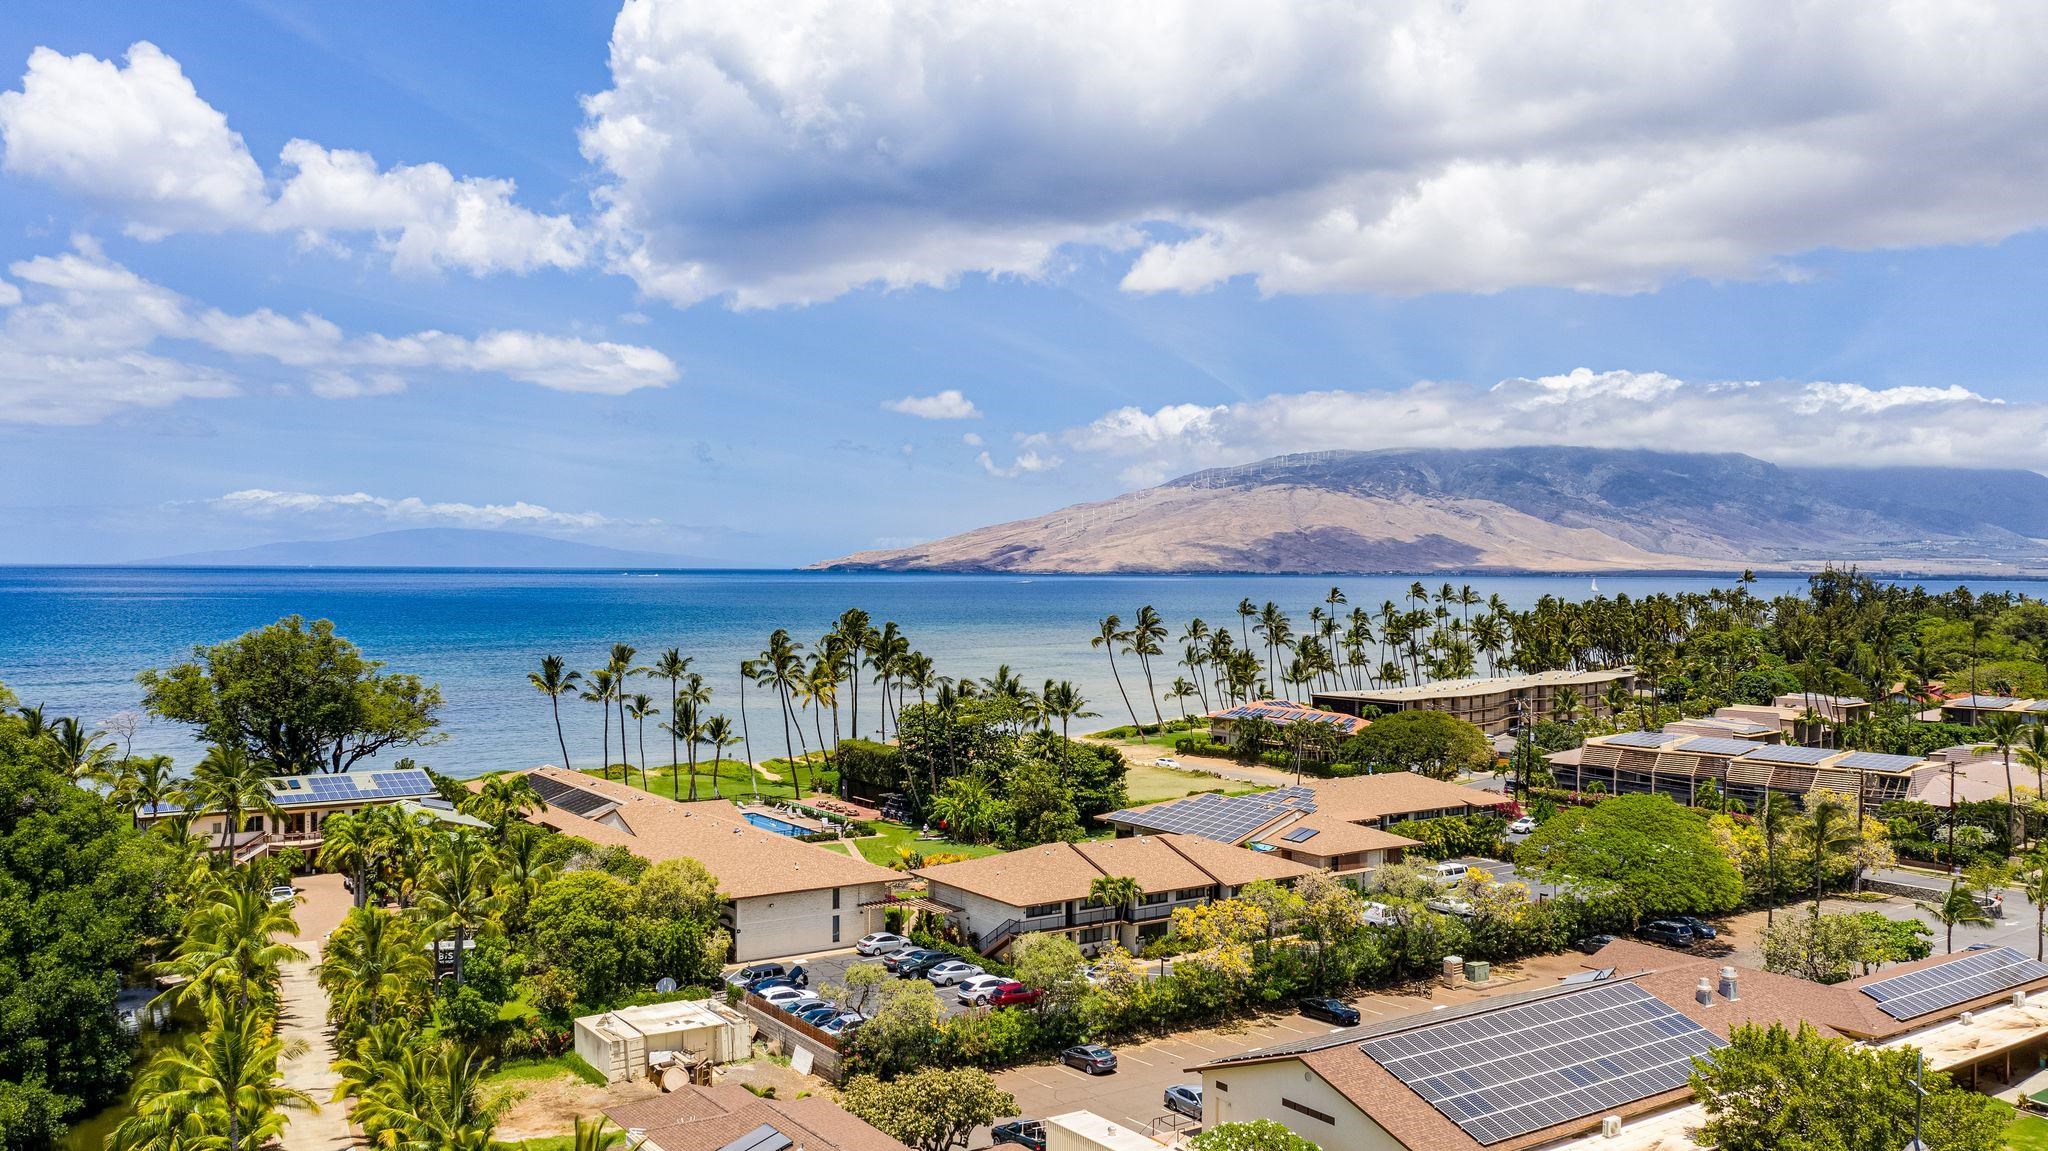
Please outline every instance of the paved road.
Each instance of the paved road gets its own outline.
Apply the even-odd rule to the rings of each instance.
[[[339,1078],[332,1066],[331,1033],[326,1023],[328,997],[315,979],[320,953],[318,941],[301,941],[299,945],[307,954],[306,960],[285,965],[281,974],[282,1000],[279,1026],[288,1051],[281,1065],[282,1082],[311,1096],[320,1110],[296,1109],[289,1111],[281,1145],[288,1151],[334,1151],[355,1146],[342,1102],[329,1102]]]

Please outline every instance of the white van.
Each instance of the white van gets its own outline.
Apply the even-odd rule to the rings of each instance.
[[[1431,867],[1428,872],[1433,881],[1440,885],[1453,885],[1465,879],[1470,870],[1467,864],[1456,862],[1442,862]]]

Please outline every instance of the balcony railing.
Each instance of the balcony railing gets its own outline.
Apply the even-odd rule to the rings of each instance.
[[[1140,905],[1132,909],[1129,918],[1134,922],[1141,922],[1161,919],[1169,917],[1175,905],[1170,903],[1161,903],[1149,905]],[[1178,906],[1190,906],[1193,904],[1181,904]]]
[[[1098,924],[1115,921],[1122,917],[1122,908],[1117,906],[1084,906],[1076,909],[1072,917],[1072,924],[1077,926]]]

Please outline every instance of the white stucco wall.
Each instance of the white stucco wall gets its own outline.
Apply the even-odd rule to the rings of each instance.
[[[1278,1122],[1323,1148],[1350,1151],[1404,1151],[1404,1145],[1358,1109],[1351,1101],[1297,1059],[1271,1061],[1202,1071],[1204,1126],[1264,1119]],[[1334,1125],[1282,1105],[1287,1099],[1334,1118]]]
[[[859,904],[883,900],[887,889],[882,883],[839,887],[839,908],[832,907],[833,888],[747,898],[734,901],[732,919],[735,941],[734,961],[745,962],[851,947],[861,936],[880,929],[883,916],[880,908],[862,910]],[[835,915],[840,923],[837,942],[833,938],[832,925]]]

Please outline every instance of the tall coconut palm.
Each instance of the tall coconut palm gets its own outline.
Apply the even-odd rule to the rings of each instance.
[[[57,747],[59,764],[76,783],[108,783],[113,775],[111,765],[116,752],[103,731],[88,728],[75,717],[65,716],[56,720],[49,734],[50,741]]]
[[[1170,685],[1166,697],[1180,702],[1184,721],[1190,720],[1186,700],[1197,695],[1196,687],[1187,678],[1177,676]]]
[[[360,1059],[343,1062],[343,1087],[360,1087],[354,1117],[375,1145],[403,1149],[434,1148],[438,1151],[488,1151],[497,1116],[511,1098],[485,1103],[485,1061],[453,1042],[445,1041],[425,1047],[414,1046],[366,1065]]]
[[[610,703],[618,691],[617,678],[611,668],[599,668],[590,672],[586,680],[587,686],[579,695],[582,700],[599,704],[601,719],[601,777],[609,779],[610,758],[609,753],[611,724]]]
[[[2037,961],[2048,959],[2048,946],[2044,946],[2044,939],[2048,939],[2048,850],[2038,848],[2021,863],[2014,882],[2035,908],[2037,921],[2036,929]]]
[[[1091,637],[1089,642],[1091,647],[1103,649],[1108,658],[1113,678],[1131,716],[1133,731],[1137,731],[1140,725],[1137,715],[1123,684],[1115,662],[1115,656],[1118,645],[1127,642],[1130,633],[1123,631],[1121,618],[1113,613],[1099,621],[1097,634]]]
[[[1763,840],[1765,851],[1765,897],[1767,912],[1767,928],[1773,925],[1775,909],[1779,894],[1779,873],[1777,863],[1777,847],[1791,818],[1789,798],[1766,790],[1756,811],[1755,822]]]
[[[649,673],[656,677],[666,679],[670,684],[670,703],[668,714],[673,717],[678,714],[678,694],[682,678],[688,674],[692,659],[682,655],[679,648],[668,648],[651,666]],[[670,769],[673,783],[674,769],[678,762],[678,738],[675,732],[670,731],[671,747]]]
[[[856,738],[863,734],[859,723],[860,701],[858,669],[863,666],[865,652],[873,629],[869,613],[857,608],[849,608],[840,615],[834,624],[850,665],[857,672],[852,677],[849,711],[850,729]]]
[[[713,776],[713,798],[720,798],[720,782],[722,770],[722,758],[725,750],[741,742],[741,738],[733,733],[729,719],[723,715],[711,715],[696,729],[695,742],[711,749],[714,755]]]
[[[220,839],[214,850],[226,850],[251,816],[262,815],[276,820],[281,814],[269,783],[268,765],[254,758],[240,745],[218,745],[211,746],[195,769],[186,789],[191,808],[200,812],[218,812],[222,817]]]
[[[563,694],[574,692],[581,678],[580,672],[565,669],[564,659],[556,655],[546,655],[541,660],[539,670],[528,674],[529,683],[537,690],[548,697],[565,769],[574,770],[567,749],[559,711],[559,700]]]
[[[2026,725],[2021,744],[2014,753],[2023,765],[2034,769],[2036,776],[2036,807],[2048,811],[2048,779],[2044,779],[2044,775],[2048,775],[2048,724],[2032,723]]]
[[[1150,605],[1144,605],[1138,610],[1130,631],[1127,652],[1137,655],[1147,686],[1147,695],[1155,714],[1155,729],[1163,729],[1163,717],[1160,712],[1158,695],[1151,670],[1151,657],[1164,653],[1163,642],[1169,633],[1158,612]]]
[[[380,808],[372,808],[356,813],[340,813],[327,817],[322,826],[322,844],[315,861],[321,868],[353,877],[353,903],[356,908],[364,907],[368,901],[372,865],[376,857],[378,828],[377,822],[369,816]]]
[[[1181,638],[1184,649],[1183,662],[1193,677],[1205,712],[1211,709],[1204,669],[1208,664],[1207,644],[1212,634],[1211,629],[1201,617],[1194,617],[1185,625]]]
[[[510,827],[527,813],[545,811],[546,803],[524,773],[506,772],[487,776],[461,805],[462,811],[479,819],[490,825],[492,843],[502,843],[508,835]]]
[[[645,719],[651,716],[660,716],[661,710],[652,698],[644,693],[636,693],[624,701],[626,714],[636,722],[641,776],[641,786],[644,791],[649,788],[644,741]]]
[[[1989,923],[1992,919],[1979,905],[1973,892],[1959,884],[1952,883],[1951,888],[1940,901],[1915,901],[1916,905],[1931,914],[1945,929],[1945,951],[1953,952],[1953,937],[1955,927],[1960,924]]]
[[[1854,824],[1854,813],[1846,804],[1833,800],[1823,800],[1812,805],[1805,830],[1814,861],[1814,892],[1813,915],[1818,918],[1823,897],[1827,860],[1831,856],[1852,850],[1862,843],[1861,829]]]
[[[630,765],[627,749],[627,718],[626,705],[630,694],[627,689],[633,676],[646,674],[648,669],[632,664],[638,649],[629,644],[616,641],[611,648],[607,666],[613,673],[615,681],[614,703],[616,707],[620,738],[621,759],[629,761],[622,764],[622,781],[630,782]]]
[[[519,825],[497,846],[493,888],[502,902],[507,932],[519,935],[526,926],[528,909],[541,890],[559,871],[549,856],[549,833],[530,825]]]
[[[745,693],[747,684],[755,679],[758,670],[752,660],[742,660],[739,669],[739,706],[743,747],[743,753],[746,757],[749,777],[755,799],[760,800],[759,772],[751,750],[750,725],[747,716]]]
[[[458,987],[464,983],[465,943],[472,935],[493,925],[499,904],[491,885],[496,864],[486,846],[471,832],[459,828],[436,841],[432,862],[420,891],[419,909],[426,923],[433,930],[450,932],[454,947],[453,974]]]
[[[1282,670],[1278,661],[1279,651],[1291,647],[1293,638],[1290,620],[1275,602],[1269,600],[1259,611],[1258,622],[1254,629],[1261,637],[1267,650],[1266,675],[1269,690],[1277,691],[1280,683]]]
[[[1235,610],[1240,620],[1241,633],[1239,637],[1241,647],[1249,650],[1249,621],[1258,614],[1258,609],[1249,598],[1242,598]]]
[[[183,787],[173,774],[173,761],[169,756],[147,755],[127,759],[116,780],[111,796],[114,803],[131,814],[131,819],[139,823],[142,814],[157,815],[162,808],[182,805]]]
[[[434,971],[424,942],[407,918],[376,907],[362,907],[346,916],[324,945],[317,979],[330,998],[328,1021],[336,1027],[336,1048],[347,1052],[362,1032],[387,1018],[400,1017],[424,1001]]]
[[[237,1014],[272,1003],[279,970],[284,963],[305,959],[304,952],[284,940],[297,933],[291,905],[271,902],[265,887],[242,876],[209,880],[201,898],[187,914],[184,936],[161,970],[187,980],[178,993],[182,1002],[216,1005]]]
[[[1997,751],[2002,759],[2008,795],[2009,849],[2015,852],[2021,850],[2023,835],[2022,815],[2017,804],[2012,767],[2013,749],[2023,743],[2023,721],[2016,715],[2004,712],[1992,713],[1984,725],[1986,742],[1973,748],[1973,753],[1981,755]]]
[[[1059,719],[1064,761],[1071,759],[1071,747],[1069,731],[1071,720],[1075,718],[1090,718],[1100,714],[1086,709],[1088,701],[1071,681],[1062,680],[1055,684],[1049,682],[1043,694],[1043,698],[1048,714]]]
[[[797,800],[803,798],[803,783],[797,765],[794,739],[791,729],[794,718],[792,697],[802,673],[801,644],[793,642],[785,629],[776,629],[769,638],[768,645],[754,661],[756,684],[775,693],[782,716],[785,735],[785,754]]]

